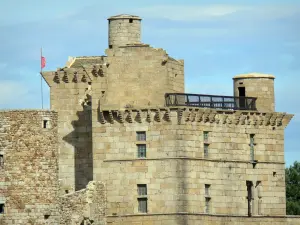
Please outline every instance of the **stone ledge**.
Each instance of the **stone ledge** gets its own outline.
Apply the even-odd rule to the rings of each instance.
[[[195,158],[189,157],[166,157],[162,158],[148,158],[124,159],[107,159],[102,161],[105,162],[113,162],[132,161],[141,161],[146,160],[150,161],[161,160],[187,160],[208,161],[214,162],[233,163],[240,163],[253,164],[249,161],[239,160],[232,160],[214,159],[199,158],[193,157]],[[256,163],[259,164],[285,164],[285,162],[267,161],[260,161]]]

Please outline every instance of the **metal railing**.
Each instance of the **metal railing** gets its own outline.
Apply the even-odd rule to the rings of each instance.
[[[237,110],[256,110],[256,98],[252,97],[240,97],[228,96],[206,95],[196,94],[176,93],[165,93],[165,100],[166,106],[187,106],[191,107],[210,108],[218,109]]]

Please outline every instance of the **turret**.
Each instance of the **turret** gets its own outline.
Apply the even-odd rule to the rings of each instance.
[[[266,74],[251,73],[249,74],[244,74],[238,75],[233,78],[234,84],[234,97],[257,97],[256,103],[256,107],[258,111],[265,112],[275,112],[274,83],[275,76]]]
[[[114,16],[108,18],[109,24],[109,49],[121,46],[124,46],[128,44],[132,44],[141,43],[141,18],[137,16],[136,16],[124,14],[120,15]]]

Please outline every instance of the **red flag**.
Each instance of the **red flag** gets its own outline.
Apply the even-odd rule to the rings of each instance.
[[[42,56],[41,57],[41,68],[44,68],[46,65],[46,58]]]

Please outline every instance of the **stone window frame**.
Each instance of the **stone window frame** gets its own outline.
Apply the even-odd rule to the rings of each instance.
[[[205,184],[205,196],[208,197],[210,196],[210,190],[211,184]]]
[[[205,197],[205,212],[206,214],[210,214],[211,212],[211,198],[209,197]]]
[[[204,158],[208,158],[209,156],[209,144],[205,143],[204,142],[203,149],[203,154]]]

